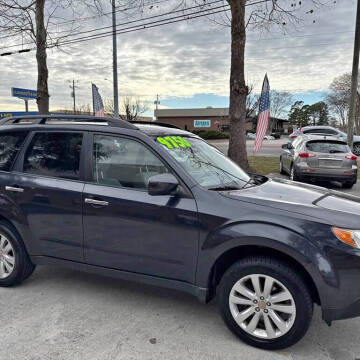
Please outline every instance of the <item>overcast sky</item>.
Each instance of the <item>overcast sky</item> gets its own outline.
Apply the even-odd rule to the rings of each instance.
[[[228,106],[230,55],[230,31],[228,27],[220,26],[204,18],[178,23],[118,36],[119,91],[121,96],[133,96],[147,102],[151,108],[157,94],[160,94],[161,107],[180,108],[215,106]],[[269,33],[248,32],[246,55],[246,76],[248,81],[255,84],[255,90],[259,92],[265,72],[268,73],[271,89],[286,90],[294,93],[295,98],[310,103],[320,100],[334,77],[351,70],[356,6],[356,0],[337,0],[338,4],[317,10],[312,14],[304,14],[304,22],[295,29],[289,27],[286,35],[276,30]],[[91,103],[91,81],[97,85],[103,98],[108,99],[112,98],[112,41],[110,36],[100,40],[95,40],[64,47],[62,51],[52,49],[48,51],[50,106],[52,110],[67,108],[71,109],[72,103],[68,81],[75,79],[77,83],[77,104]],[[23,101],[10,97],[10,87],[36,88],[37,75],[36,70],[35,52],[0,57],[0,111],[23,110]],[[83,21],[83,30],[111,24],[111,17],[102,17],[94,20]],[[168,10],[169,3],[161,4],[146,12],[144,17]],[[123,13],[118,13],[118,23],[126,21]],[[3,38],[0,42],[0,48],[11,43]],[[36,110],[36,104],[32,100],[30,109]]]

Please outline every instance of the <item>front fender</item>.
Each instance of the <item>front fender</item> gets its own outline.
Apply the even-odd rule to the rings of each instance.
[[[335,272],[330,262],[318,246],[303,234],[292,229],[287,228],[283,226],[262,222],[242,222],[244,223],[228,224],[218,229],[207,236],[201,245],[200,249],[198,266],[196,278],[197,284],[202,287],[209,287],[209,283],[213,268],[219,258],[230,251],[236,251],[241,254],[241,247],[250,246],[254,247],[254,251],[253,255],[256,255],[256,248],[269,249],[274,250],[292,258],[304,268],[315,284],[319,293],[321,303],[326,302],[331,290],[338,287],[338,280]]]

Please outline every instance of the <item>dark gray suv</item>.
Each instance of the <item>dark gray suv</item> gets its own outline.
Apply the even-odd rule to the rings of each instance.
[[[16,285],[29,277],[37,265],[50,264],[162,286],[191,293],[204,303],[216,297],[224,321],[237,336],[251,345],[267,349],[285,348],[300,340],[306,332],[311,321],[314,303],[321,305],[323,318],[326,322],[360,315],[360,218],[360,202],[358,198],[306,184],[301,185],[285,180],[272,180],[262,176],[249,175],[213,147],[191,133],[163,124],[132,124],[121,120],[74,116],[39,116],[3,119],[0,129],[0,286]]]

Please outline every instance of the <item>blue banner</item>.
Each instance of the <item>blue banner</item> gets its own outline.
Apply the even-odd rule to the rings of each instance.
[[[11,92],[13,97],[17,97],[23,99],[36,99],[37,97],[37,91],[28,89],[16,88],[12,87],[14,88],[11,88]]]

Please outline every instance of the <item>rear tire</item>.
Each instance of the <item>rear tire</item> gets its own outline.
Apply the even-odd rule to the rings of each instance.
[[[342,183],[342,187],[346,189],[351,189],[355,183],[354,181],[346,181],[348,182],[344,182]]]
[[[313,302],[309,291],[302,277],[288,265],[274,258],[261,256],[245,258],[237,262],[226,271],[221,280],[217,291],[220,310],[225,323],[235,335],[249,345],[268,350],[284,349],[296,343],[305,335],[311,322],[313,311]],[[248,293],[244,288],[248,289],[258,280],[258,292],[255,285]],[[281,293],[282,300],[279,296]]]
[[[31,261],[28,255],[23,242],[20,236],[15,229],[6,222],[0,220],[0,244],[3,246],[0,246],[0,287],[7,287],[19,284],[30,276],[34,271],[36,266]]]
[[[290,171],[290,176],[289,174],[290,180],[295,181],[300,181],[299,177],[298,176],[295,171],[293,164],[291,164]]]

